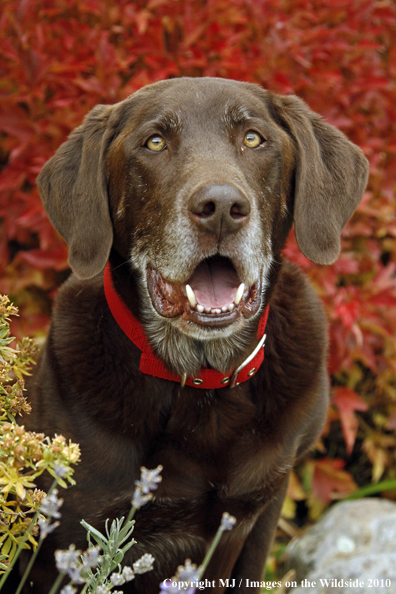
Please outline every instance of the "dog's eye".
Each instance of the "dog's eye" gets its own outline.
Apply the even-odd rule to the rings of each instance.
[[[264,139],[257,133],[253,131],[249,131],[245,134],[243,142],[248,148],[256,148],[261,145],[264,141]]]
[[[150,137],[146,143],[147,148],[148,148],[152,151],[159,152],[166,148],[166,144],[164,139],[161,136],[157,135],[152,135],[154,136]]]

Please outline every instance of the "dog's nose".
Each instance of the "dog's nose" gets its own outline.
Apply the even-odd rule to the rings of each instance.
[[[189,213],[192,219],[200,226],[209,232],[215,233],[219,239],[221,235],[237,231],[248,220],[250,212],[250,204],[246,197],[233,185],[225,184],[208,184],[199,188],[192,196],[189,205]]]

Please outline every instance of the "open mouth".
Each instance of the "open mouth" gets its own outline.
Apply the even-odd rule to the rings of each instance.
[[[196,268],[188,280],[184,283],[172,283],[165,280],[159,272],[152,269],[148,270],[148,288],[154,307],[160,315],[170,318],[181,316],[200,325],[221,327],[228,325],[241,316],[247,318],[256,313],[260,305],[260,280],[248,287],[241,282],[231,260],[221,256],[215,256],[203,260]]]

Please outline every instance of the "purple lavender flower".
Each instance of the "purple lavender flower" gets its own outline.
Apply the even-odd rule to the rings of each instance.
[[[92,546],[87,549],[83,554],[82,563],[84,569],[86,570],[97,566],[101,549],[97,544],[96,546]]]
[[[76,549],[74,544],[70,545],[68,550],[59,550],[55,551],[56,566],[59,572],[62,573],[68,574],[73,584],[81,584],[87,581],[81,574],[83,567],[80,561],[81,551]]]
[[[199,578],[200,571],[196,564],[193,564],[190,559],[186,559],[185,564],[180,566],[178,566],[176,576],[178,581],[183,582],[198,582]]]
[[[70,470],[67,466],[63,465],[57,461],[56,461],[54,465],[54,472],[57,477],[62,479],[66,477]]]
[[[135,575],[131,567],[129,566],[124,566],[123,571],[122,569],[122,574],[125,579],[126,582],[131,581],[134,579]]]
[[[160,483],[162,479],[160,475],[163,468],[160,464],[158,467],[152,470],[149,470],[144,467],[141,467],[141,476],[139,481],[135,481],[136,486],[141,489],[142,493],[146,495],[150,492],[158,488],[158,483]]]
[[[154,497],[151,491],[156,490],[162,479],[160,473],[163,468],[160,464],[158,467],[152,470],[149,470],[144,467],[141,467],[141,476],[139,481],[135,481],[136,488],[134,494],[132,502],[133,507],[139,509]]]
[[[53,489],[52,493],[44,498],[40,508],[40,511],[47,516],[57,519],[61,517],[59,510],[63,503],[63,499],[58,498],[58,489]]]
[[[180,594],[180,590],[177,586],[177,582],[174,582],[170,580],[166,580],[160,584],[160,594]]]
[[[236,522],[236,518],[232,516],[227,512],[224,512],[222,516],[221,523],[221,528],[224,530],[232,530]]]
[[[77,566],[82,551],[76,549],[74,544],[71,544],[67,550],[56,550],[55,553],[56,566],[59,572],[64,573],[68,573],[69,569]]]
[[[185,564],[177,567],[176,575],[172,578],[166,580],[159,585],[161,589],[160,594],[164,593],[169,594],[195,594],[196,588],[194,585],[199,579],[200,570],[195,564],[191,563],[191,559],[186,559]]]
[[[123,575],[120,573],[114,573],[110,576],[110,580],[112,584],[112,585],[117,586],[123,585],[125,583],[125,579]]]
[[[137,487],[134,492],[134,494],[132,502],[133,507],[139,509],[144,505],[150,501],[153,497],[152,493],[145,495],[141,491],[140,487]]]
[[[82,584],[86,582],[88,578],[84,578],[81,573],[82,569],[82,565],[69,569],[68,574],[73,584]]]
[[[43,539],[60,525],[60,521],[57,521],[52,524],[50,523],[49,519],[45,519],[41,518],[38,520],[38,524],[40,529],[40,538]]]
[[[153,568],[153,564],[155,560],[153,556],[150,554],[146,553],[139,559],[134,563],[133,564],[133,570],[135,574],[142,574],[152,570]]]
[[[60,592],[60,594],[76,594],[77,591],[76,588],[75,588],[70,585],[66,585]]]

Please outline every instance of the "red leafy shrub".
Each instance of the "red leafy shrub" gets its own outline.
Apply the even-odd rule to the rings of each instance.
[[[396,279],[396,221],[395,216],[396,126],[396,6],[392,0],[294,0],[133,0],[8,0],[0,17],[0,160],[2,170],[0,184],[0,292],[9,294],[19,307],[22,315],[14,333],[44,333],[54,292],[67,275],[67,251],[63,240],[54,232],[43,211],[34,179],[44,163],[95,103],[116,103],[142,86],[164,78],[179,76],[219,76],[254,82],[276,92],[297,94],[363,149],[371,164],[370,183],[361,205],[343,233],[343,253],[332,267],[319,267],[308,262],[298,250],[292,235],[284,252],[307,272],[325,304],[330,323],[330,370],[334,384],[333,401],[321,446],[298,471],[313,511],[368,481],[396,475]],[[301,498],[301,487],[293,477],[295,499]]]

